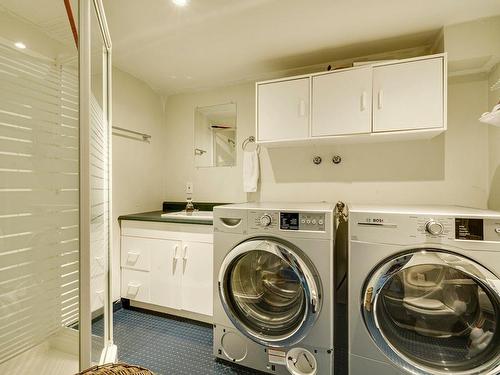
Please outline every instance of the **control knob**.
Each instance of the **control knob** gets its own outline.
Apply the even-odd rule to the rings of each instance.
[[[425,224],[425,228],[428,233],[432,235],[441,235],[444,231],[444,227],[441,223],[431,219]]]
[[[261,226],[266,227],[270,225],[272,221],[272,219],[270,215],[266,214],[260,218],[260,222]]]

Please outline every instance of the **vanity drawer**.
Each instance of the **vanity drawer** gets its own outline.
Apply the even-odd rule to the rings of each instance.
[[[137,237],[121,236],[121,266],[127,268],[138,270],[149,271],[150,269],[150,259],[151,247],[155,247],[155,240]]]
[[[148,303],[150,302],[150,272],[132,270],[130,269],[122,269],[121,292],[121,297],[137,301]]]

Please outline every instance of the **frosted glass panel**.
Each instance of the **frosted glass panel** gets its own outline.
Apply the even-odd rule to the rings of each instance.
[[[48,9],[44,16],[35,21],[27,1],[12,2],[0,1],[0,37],[0,324],[0,373],[44,374],[44,369],[52,368],[51,374],[62,375],[78,372],[79,337],[77,326],[79,315],[79,124],[77,51],[72,41],[69,27],[56,31],[48,28],[41,18],[55,19],[66,15],[63,2],[48,1]]]

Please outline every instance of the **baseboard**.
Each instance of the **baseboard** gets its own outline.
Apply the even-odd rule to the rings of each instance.
[[[173,309],[151,304],[130,300],[126,299],[122,299],[122,304],[123,308],[148,313],[154,315],[167,317],[171,319],[189,320],[195,323],[201,323],[205,325],[213,325],[213,317],[201,314],[179,310]]]

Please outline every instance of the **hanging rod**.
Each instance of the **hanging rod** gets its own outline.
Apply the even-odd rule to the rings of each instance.
[[[130,133],[134,135],[142,137],[142,139],[140,139],[130,136],[119,133],[113,132],[114,135],[121,136],[126,138],[138,140],[149,143],[151,139],[151,135],[127,129],[115,126],[112,127],[113,130],[118,130],[118,131]]]

